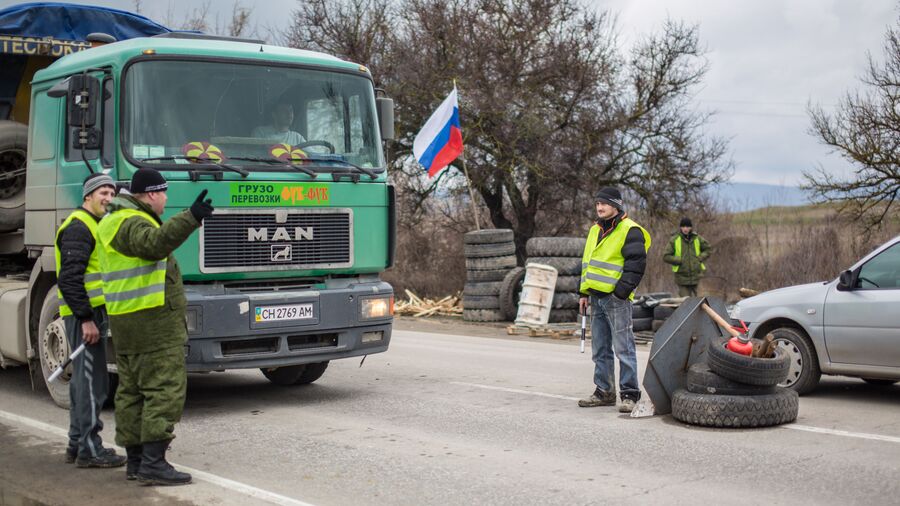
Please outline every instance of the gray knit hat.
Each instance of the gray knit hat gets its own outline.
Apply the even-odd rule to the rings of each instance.
[[[114,190],[116,186],[114,181],[108,174],[100,173],[95,173],[88,176],[83,183],[83,198],[89,195],[97,189],[103,186],[111,186]]]

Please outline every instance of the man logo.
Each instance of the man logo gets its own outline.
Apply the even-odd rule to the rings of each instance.
[[[292,260],[292,245],[288,244],[283,244],[279,245],[271,245],[271,262],[287,262]]]
[[[306,240],[310,241],[314,240],[314,232],[313,227],[294,227],[293,237],[287,227],[277,227],[272,235],[269,237],[269,230],[264,227],[258,229],[251,227],[247,229],[247,242],[266,241],[301,241]]]

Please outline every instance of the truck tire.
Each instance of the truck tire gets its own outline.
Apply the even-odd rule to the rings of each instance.
[[[469,270],[487,270],[510,269],[516,266],[517,260],[516,255],[508,255],[508,256],[477,258],[465,258],[466,268]]]
[[[648,308],[640,304],[632,304],[632,319],[643,318],[649,318],[653,319],[654,315],[654,312],[652,308]]]
[[[648,318],[632,318],[632,330],[635,332],[643,331],[647,331],[652,329],[653,318],[652,317]]]
[[[523,267],[516,267],[508,272],[501,283],[499,297],[500,308],[506,320],[513,321],[517,316],[519,299],[526,272]]]
[[[775,392],[771,394],[738,396],[734,395],[716,395],[692,393],[682,389],[676,390],[672,399],[672,414],[675,419],[690,424],[711,427],[730,427],[735,428],[772,426],[791,422],[797,419],[799,404],[798,394],[793,390],[777,387]]]
[[[515,254],[515,244],[512,242],[508,242],[504,243],[474,244],[464,244],[464,256],[467,258],[476,258],[493,257],[513,255]]]
[[[788,375],[790,364],[788,354],[780,347],[776,347],[775,356],[771,358],[751,357],[730,351],[725,347],[726,341],[720,337],[710,342],[707,352],[707,361],[710,369],[719,375],[737,382],[744,383],[749,385],[770,386],[776,385],[785,381]]]
[[[759,386],[747,385],[730,380],[719,375],[710,370],[709,366],[706,363],[700,362],[691,366],[688,371],[686,381],[686,388],[689,392],[697,394],[740,395],[756,395],[771,394],[775,392],[776,386]]]
[[[472,295],[481,296],[485,295],[496,296],[500,293],[502,282],[501,281],[465,283],[463,293],[463,297]]]
[[[467,270],[466,278],[468,282],[487,282],[502,281],[510,269],[505,268],[503,269],[477,270]]]
[[[469,232],[464,235],[464,244],[478,244],[501,243],[511,242],[514,240],[513,231],[509,229],[487,229],[483,230]]]
[[[568,276],[577,275],[581,276],[581,258],[569,257],[532,257],[528,259],[527,263],[537,263],[547,265],[556,268],[558,275]]]
[[[581,279],[579,275],[571,276],[573,275],[558,275],[555,287],[555,292],[579,292]]]
[[[579,294],[570,292],[554,293],[551,307],[554,309],[578,309],[580,296]]]
[[[579,314],[577,309],[554,309],[550,311],[549,319],[549,323],[575,323],[580,322]]]
[[[582,258],[586,240],[584,238],[570,237],[533,237],[526,242],[526,252],[528,257],[573,257]]]
[[[465,296],[464,294],[462,301],[463,309],[490,309],[499,311],[500,305],[499,298],[496,296],[480,295]]]
[[[821,373],[815,349],[808,337],[804,332],[792,327],[782,327],[769,332],[773,335],[775,344],[788,355],[789,363],[787,378],[779,385],[794,390],[801,395],[808,393],[816,387],[821,377]]]
[[[24,174],[8,179],[4,176],[25,168],[26,164],[27,140],[27,126],[17,122],[4,120],[0,122],[0,232],[12,231],[24,227],[25,201],[25,182],[26,178]]]
[[[677,308],[669,306],[658,305],[653,308],[653,318],[657,320],[665,320],[674,313]]]
[[[306,364],[302,373],[294,384],[297,385],[303,385],[312,383],[319,379],[323,375],[329,364],[328,360],[323,362]]]
[[[504,314],[498,309],[463,309],[463,320],[475,322],[495,322],[504,321]]]
[[[260,369],[264,376],[273,383],[280,386],[291,386],[296,385],[304,371],[305,371],[306,365],[295,365],[293,366],[286,366],[274,368],[262,368]]]
[[[69,383],[72,372],[71,366],[53,383],[48,381],[49,376],[63,363],[70,353],[63,320],[59,314],[59,304],[56,283],[48,291],[44,298],[41,309],[37,332],[37,344],[42,376],[52,399],[58,406],[66,409],[70,408]]]

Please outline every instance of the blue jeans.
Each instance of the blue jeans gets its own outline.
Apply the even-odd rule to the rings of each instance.
[[[591,324],[592,340],[592,357],[595,364],[594,383],[600,391],[615,393],[614,378],[614,351],[619,360],[620,369],[619,390],[622,399],[629,398],[636,401],[640,399],[641,393],[639,387],[634,335],[632,328],[632,303],[628,300],[621,300],[611,294],[605,297],[590,296],[592,320]]]

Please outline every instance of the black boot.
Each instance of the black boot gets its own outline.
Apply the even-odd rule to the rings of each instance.
[[[137,478],[142,484],[149,485],[181,485],[190,483],[192,478],[190,474],[178,472],[166,461],[165,456],[169,444],[169,440],[143,443],[142,460],[137,474]]]
[[[136,480],[138,471],[142,460],[143,445],[126,446],[127,463],[126,468],[126,480]]]

